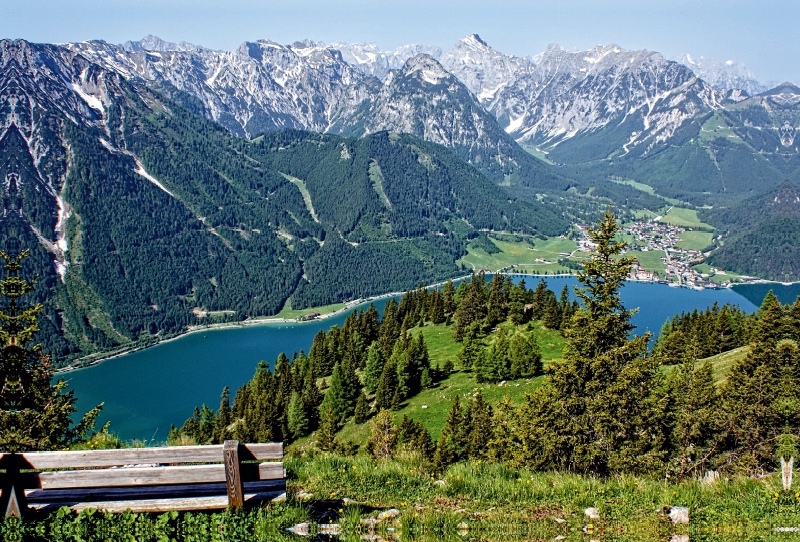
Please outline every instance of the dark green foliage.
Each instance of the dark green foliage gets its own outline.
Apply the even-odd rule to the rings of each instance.
[[[21,303],[22,299],[34,289],[35,281],[29,281],[19,276],[23,258],[27,256],[28,251],[10,255],[0,250],[6,274],[0,281],[0,295],[6,303],[0,310],[0,401],[0,449],[6,452],[19,452],[33,450],[61,450],[85,438],[94,427],[94,422],[103,405],[99,405],[84,415],[78,424],[73,424],[72,417],[76,410],[73,392],[67,390],[67,382],[61,379],[53,383],[54,372],[49,358],[41,352],[41,345],[30,345],[38,330],[38,320],[42,305],[27,306]]]
[[[716,265],[746,273],[757,273],[770,278],[780,280],[795,280],[784,278],[796,276],[798,263],[789,239],[797,228],[796,222],[800,219],[800,205],[797,186],[793,182],[786,181],[765,193],[753,196],[735,205],[721,205],[709,210],[703,210],[700,215],[705,220],[715,225],[724,233],[728,234],[723,246],[718,248],[709,260]]]
[[[798,407],[796,391],[800,381],[800,353],[798,349],[800,323],[797,319],[800,300],[791,307],[783,307],[770,292],[759,310],[759,321],[754,333],[750,353],[742,360],[734,365],[722,391],[723,401],[722,423],[725,434],[726,460],[737,470],[747,472],[758,472],[774,465],[776,449],[787,434],[794,439],[800,431],[800,411]]]
[[[672,458],[668,466],[670,474],[680,479],[687,476],[701,476],[709,467],[716,466],[716,459],[721,449],[721,427],[722,421],[719,416],[720,395],[714,383],[711,364],[707,361],[697,367],[693,361],[686,361],[668,379],[668,392],[670,401],[671,423],[667,447],[672,450]]]
[[[705,310],[677,315],[665,323],[653,348],[653,355],[664,364],[680,364],[687,360],[692,361],[708,357],[740,347],[749,343],[756,317],[745,313],[738,308],[726,304],[721,309],[717,303]]]
[[[430,460],[435,450],[435,446],[428,431],[422,423],[404,415],[397,427],[397,446],[413,452],[417,452],[424,458]]]
[[[631,312],[621,305],[619,290],[631,264],[631,259],[618,256],[625,245],[614,240],[619,227],[610,211],[590,234],[598,250],[578,277],[583,287],[576,291],[583,303],[565,333],[567,340],[563,361],[553,363],[548,372],[548,380],[520,409],[519,443],[506,443],[506,460],[546,467],[588,472],[635,471],[644,472],[657,470],[661,463],[663,441],[658,421],[659,410],[658,393],[661,383],[657,364],[647,354],[648,336],[629,338]]]

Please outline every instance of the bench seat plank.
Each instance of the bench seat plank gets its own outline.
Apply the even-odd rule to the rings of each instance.
[[[197,446],[182,446],[151,448],[140,448],[105,450],[92,450],[45,452],[31,452],[20,454],[25,464],[24,468],[37,470],[103,467],[143,464],[210,463],[220,463],[223,458],[223,445],[201,445]],[[260,444],[239,444],[239,457],[241,461],[283,460],[283,443],[262,443]],[[0,460],[7,454],[1,454]]]
[[[214,465],[201,465],[154,467],[140,467],[46,472],[36,473],[21,473],[19,477],[23,488],[59,489],[105,487],[114,487],[225,482],[225,466],[221,464]],[[241,465],[243,481],[270,480],[281,479],[286,477],[282,462],[258,463],[250,463]]]
[[[38,505],[32,504],[31,507],[41,511],[51,511],[66,505],[76,512],[86,509],[98,509],[113,512],[123,512],[129,509],[136,513],[153,512],[207,510],[217,510],[227,508],[228,504],[227,494],[223,496],[178,498],[179,499],[156,499],[124,501],[87,502],[53,505],[55,504]],[[245,504],[276,497],[283,492],[277,491],[269,494],[260,493],[244,495]]]
[[[144,499],[215,496],[226,495],[226,483],[209,483],[205,484],[163,486],[109,487],[82,489],[62,489],[52,490],[34,489],[25,491],[26,498],[30,505],[48,503],[71,503],[89,501],[115,501]],[[285,492],[286,487],[285,480],[268,480],[266,481],[249,482],[244,484],[244,494],[260,493]]]

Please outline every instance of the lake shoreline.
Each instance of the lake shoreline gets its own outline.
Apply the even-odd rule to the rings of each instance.
[[[57,374],[69,373],[73,371],[92,367],[106,361],[168,343],[195,333],[227,329],[235,329],[263,325],[288,324],[308,324],[333,318],[360,306],[384,299],[404,295],[406,291],[392,292],[346,302],[344,307],[329,313],[322,314],[312,319],[303,320],[295,318],[259,317],[237,322],[229,322],[209,324],[192,325],[170,337],[154,341],[148,344],[118,349],[102,354],[88,362],[80,363],[88,357],[88,355],[54,371]],[[442,286],[448,281],[444,281],[429,285],[424,288],[433,288]],[[467,279],[470,275],[447,279],[455,282]],[[314,312],[314,308],[308,308],[309,312]]]
[[[243,321],[193,325],[173,335],[163,339],[153,341],[146,344],[120,348],[99,355],[95,358],[88,360],[91,356],[86,356],[56,370],[55,374],[63,374],[82,369],[93,367],[105,361],[141,351],[179,339],[198,332],[241,328],[255,326],[295,324],[307,324],[333,318],[360,306],[384,299],[403,295],[407,291],[397,291],[346,302],[345,306],[335,311],[320,315],[312,319],[305,320],[297,318],[257,317]],[[511,276],[521,276],[541,279],[575,277],[574,273],[535,274],[529,273],[516,273],[511,270],[498,270],[489,274],[499,273]],[[774,281],[760,280],[750,282],[725,285],[720,285],[718,289],[727,289],[734,290],[734,286],[753,284],[773,284],[785,286],[799,283],[783,283]],[[662,282],[627,278],[625,282],[640,283],[663,284]],[[444,280],[424,287],[435,288],[443,285],[448,281]],[[455,282],[467,279],[472,275],[466,275],[449,279]],[[696,290],[700,289],[679,285],[684,288]],[[308,308],[309,313],[314,312],[314,308]]]

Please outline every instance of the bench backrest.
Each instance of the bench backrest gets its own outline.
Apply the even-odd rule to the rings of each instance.
[[[0,455],[0,469],[6,469],[4,489],[14,486],[19,506],[24,507],[24,497],[19,492],[26,489],[53,490],[178,485],[193,484],[226,483],[229,505],[235,507],[244,504],[243,483],[284,479],[285,475],[282,462],[275,462],[283,459],[283,443],[241,444],[236,441],[227,441],[222,445],[186,446],[173,447],[41,452]],[[3,498],[7,510],[12,503]],[[44,472],[24,472],[33,470]]]

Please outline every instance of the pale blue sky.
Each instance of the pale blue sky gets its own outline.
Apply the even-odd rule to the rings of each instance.
[[[307,38],[317,41],[373,41],[386,49],[409,43],[423,43],[447,48],[466,34],[477,33],[498,51],[523,56],[540,53],[549,42],[580,49],[613,42],[625,48],[658,50],[669,57],[682,52],[725,60],[732,59],[745,63],[760,80],[800,80],[800,49],[798,35],[800,4],[797,0],[728,1],[714,0],[551,0],[547,1],[479,0],[281,0],[49,0],[0,0],[0,38],[22,38],[38,42],[59,42],[103,39],[116,44],[152,33],[169,41],[187,41],[218,49],[233,49],[243,41],[267,38],[283,44]]]

